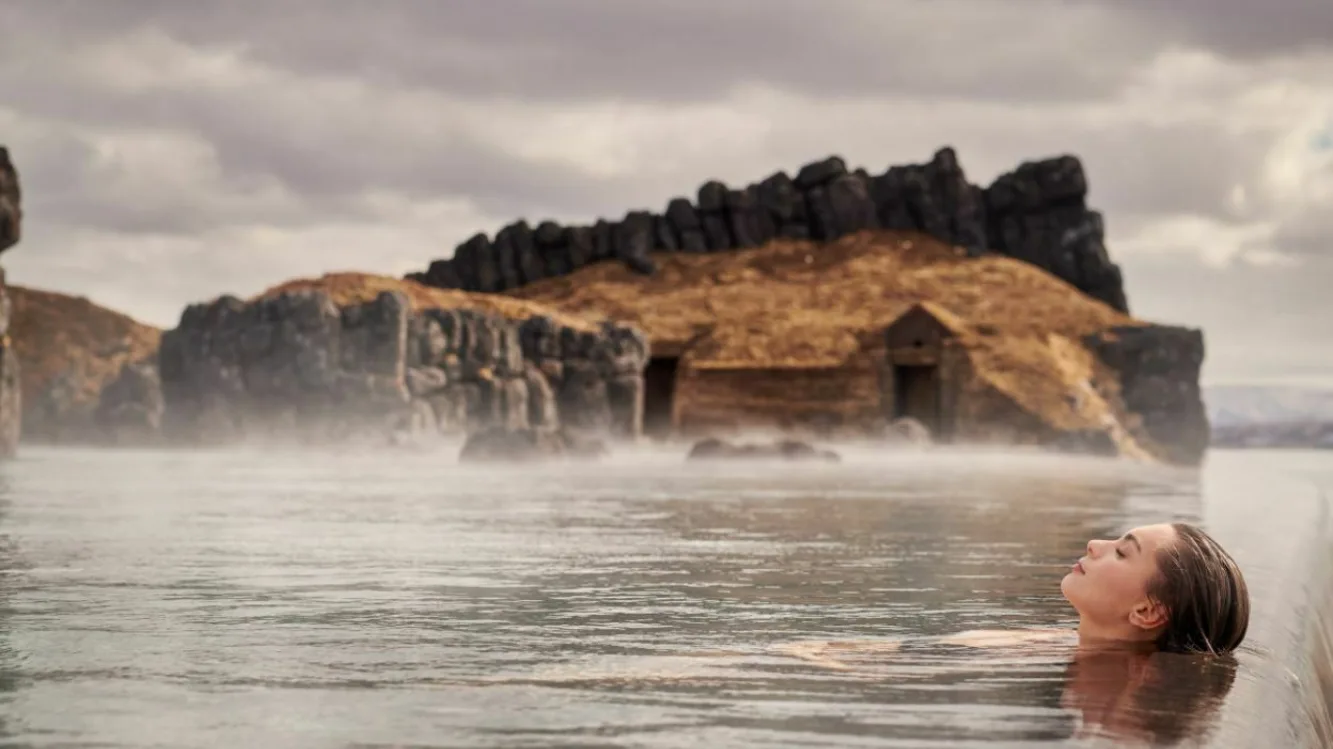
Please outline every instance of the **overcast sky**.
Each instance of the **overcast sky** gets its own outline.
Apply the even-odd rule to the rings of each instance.
[[[0,6],[0,142],[10,147],[25,187],[25,240],[2,257],[11,282],[79,294],[157,325],[173,326],[183,305],[228,292],[246,295],[293,276],[349,269],[394,274],[421,269],[479,229],[490,233],[515,217],[585,221],[642,207],[656,209],[712,177],[738,185],[835,153],[876,173],[893,164],[925,161],[941,145],[954,145],[971,180],[984,183],[1023,160],[1071,152],[1083,158],[1091,183],[1090,203],[1106,213],[1110,251],[1125,269],[1131,308],[1142,317],[1206,328],[1209,382],[1306,382],[1333,385],[1333,6],[1329,0],[864,0],[545,0],[297,1],[8,0]]]

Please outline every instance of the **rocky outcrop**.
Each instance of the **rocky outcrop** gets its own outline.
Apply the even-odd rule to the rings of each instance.
[[[810,461],[836,463],[841,461],[841,457],[834,451],[816,448],[808,443],[796,440],[781,440],[768,444],[755,444],[749,443],[735,444],[716,438],[708,438],[695,443],[687,455],[688,461],[723,460],[776,460],[788,462],[806,462]]]
[[[577,330],[540,316],[519,321],[473,309],[414,308],[405,293],[384,290],[370,301],[340,305],[325,291],[310,289],[283,292],[246,302],[232,296],[187,308],[177,328],[164,333],[158,359],[164,405],[162,432],[174,443],[226,443],[240,441],[297,441],[309,444],[473,432],[494,428],[513,430],[567,428],[588,432],[630,436],[638,434],[638,411],[623,406],[641,392],[647,349],[642,334],[609,323],[596,330]]]
[[[1136,417],[1128,429],[1140,441],[1155,446],[1154,452],[1164,455],[1168,462],[1193,465],[1201,461],[1209,444],[1210,428],[1199,382],[1205,351],[1202,331],[1192,328],[1161,325],[1119,326],[1088,336],[1084,344],[1108,367],[1118,375],[1121,400],[1125,409]]]
[[[0,253],[19,243],[22,232],[21,188],[17,172],[13,165],[7,148],[0,146]]]
[[[890,444],[906,444],[923,446],[932,444],[933,440],[929,429],[919,421],[910,417],[900,417],[886,422],[882,429],[878,430],[877,436],[880,441]]]
[[[12,339],[21,367],[23,441],[30,443],[99,444],[106,438],[96,414],[103,389],[119,377],[126,366],[155,358],[160,330],[79,297],[11,285],[8,291],[12,304]]]
[[[22,399],[20,385],[20,364],[10,333],[12,311],[3,270],[0,270],[0,457],[11,457],[17,450],[20,439]],[[0,252],[4,252],[18,243],[22,234],[22,215],[20,182],[7,148],[0,146]]]
[[[866,229],[919,231],[977,254],[992,252],[1014,257],[1043,269],[1122,312],[1128,310],[1121,273],[1106,253],[1102,215],[1086,207],[1087,181],[1080,161],[1073,155],[1024,163],[984,189],[968,182],[952,148],[942,148],[928,163],[891,167],[878,176],[849,166],[837,155],[805,165],[792,177],[782,171],[740,189],[712,179],[701,186],[693,199],[674,197],[660,214],[633,210],[617,221],[600,220],[591,226],[563,226],[547,220],[533,226],[523,219],[504,226],[493,239],[480,232],[458,246],[452,258],[434,261],[426,271],[408,277],[432,286],[489,292],[507,291],[546,278],[566,275],[588,265],[614,259],[647,276],[657,272],[651,252],[707,253],[756,247],[774,239],[808,239],[825,242]]]
[[[506,426],[486,428],[469,436],[459,454],[459,461],[464,463],[483,462],[528,462],[558,459],[576,459],[585,460],[601,458],[609,453],[604,441],[565,428],[510,428]]]

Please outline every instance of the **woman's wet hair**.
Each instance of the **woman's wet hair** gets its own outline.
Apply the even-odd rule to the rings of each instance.
[[[1167,625],[1156,641],[1159,651],[1179,653],[1229,653],[1240,645],[1248,630],[1250,607],[1248,589],[1238,565],[1214,539],[1193,525],[1175,522],[1176,541],[1158,552],[1158,574],[1149,585],[1148,594],[1167,609]]]

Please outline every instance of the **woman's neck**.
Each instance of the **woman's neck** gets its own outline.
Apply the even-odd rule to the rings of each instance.
[[[1127,625],[1120,627],[1107,627],[1080,617],[1078,628],[1078,645],[1082,649],[1145,651],[1155,649],[1155,634]]]

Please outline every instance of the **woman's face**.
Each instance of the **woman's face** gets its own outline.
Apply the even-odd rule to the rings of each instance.
[[[1157,573],[1158,552],[1176,541],[1176,532],[1168,523],[1135,528],[1118,539],[1089,541],[1086,551],[1061,582],[1062,593],[1084,619],[1104,627],[1119,627],[1129,624],[1146,630],[1161,625],[1147,596],[1147,587]]]

